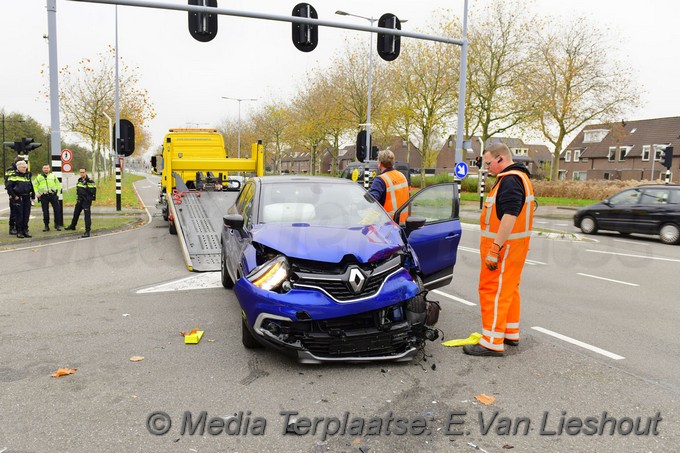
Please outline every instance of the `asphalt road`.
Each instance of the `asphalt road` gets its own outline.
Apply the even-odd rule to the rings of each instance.
[[[179,245],[154,207],[158,187],[151,181],[135,183],[154,220],[137,230],[0,253],[2,297],[0,301],[0,452],[34,451],[253,452],[475,451],[473,444],[484,451],[553,452],[676,451],[680,438],[677,307],[673,277],[678,275],[679,249],[652,241],[599,235],[592,241],[566,241],[535,236],[522,282],[523,308],[521,345],[500,358],[470,358],[459,349],[430,343],[418,361],[406,364],[352,364],[303,366],[271,351],[247,351],[241,346],[239,309],[233,293],[218,286],[216,274],[191,274],[185,269]],[[443,303],[439,326],[447,339],[465,337],[481,328],[476,293],[479,259],[476,247],[480,234],[472,227],[464,228],[454,282],[432,296]],[[322,437],[325,422],[331,433],[347,412],[357,429],[361,417],[366,421],[362,435],[338,434]],[[146,426],[150,413],[166,412],[173,421],[168,433],[154,436]],[[198,327],[206,333],[199,345],[185,345],[179,332]],[[298,435],[284,435],[286,413],[300,422]],[[303,431],[303,417],[320,418],[317,434]],[[579,421],[605,427],[601,436],[575,427]],[[49,376],[61,367],[78,368],[74,374],[58,378]],[[205,433],[189,430],[197,426],[201,411],[207,412]],[[642,434],[624,434],[639,416]],[[496,399],[486,406],[474,398],[483,393]],[[385,419],[380,430],[370,416]],[[240,428],[241,435],[228,435],[228,430]],[[130,362],[132,356],[144,356],[141,362]],[[243,411],[241,420],[227,418]],[[420,421],[428,426],[420,434]],[[447,424],[451,418],[464,424]]]

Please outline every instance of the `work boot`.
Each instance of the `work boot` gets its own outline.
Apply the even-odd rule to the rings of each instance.
[[[64,230],[75,230],[75,226],[71,225],[70,225],[66,227],[65,226]]]
[[[56,225],[55,227],[56,231],[61,231],[62,229],[62,227],[60,225]]]
[[[478,344],[473,345],[467,345],[463,346],[463,352],[468,355],[477,356],[490,356],[501,357],[505,354],[501,351],[494,351],[486,348]]]
[[[24,231],[23,233],[23,237],[28,238],[32,238],[32,235],[29,234],[28,231]]]
[[[18,232],[16,228],[14,227],[10,227],[9,233],[10,235],[14,235],[18,234]]]
[[[90,231],[85,231],[81,236],[82,238],[86,238],[90,237]]]
[[[49,225],[45,225],[44,229],[41,231],[46,232],[50,231],[50,229]]]
[[[22,233],[17,233],[16,236],[18,238],[25,238],[24,234]]]
[[[505,338],[507,339],[504,339],[504,344],[512,346],[516,346],[515,347],[519,345],[519,340],[515,340],[509,339]]]

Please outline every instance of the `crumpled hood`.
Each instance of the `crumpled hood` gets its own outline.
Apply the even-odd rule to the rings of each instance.
[[[253,241],[274,249],[291,258],[337,263],[341,261],[345,255],[354,255],[360,263],[371,262],[389,257],[397,250],[404,246],[399,227],[393,223],[389,222],[381,225],[375,225],[348,227],[311,226],[307,224],[273,224],[255,225],[251,231]]]

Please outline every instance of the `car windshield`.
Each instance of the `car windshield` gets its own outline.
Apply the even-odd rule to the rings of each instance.
[[[361,225],[372,225],[388,223],[390,219],[379,204],[362,188],[358,185],[352,184],[337,184],[325,182],[301,181],[297,181],[288,183],[262,184],[260,203],[260,223],[270,224],[277,223],[304,223],[313,225],[347,227]]]

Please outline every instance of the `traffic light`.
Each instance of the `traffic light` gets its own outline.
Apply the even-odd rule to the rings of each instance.
[[[377,160],[378,158],[378,154],[379,150],[377,146],[373,146],[371,147],[370,160]]]
[[[195,39],[201,42],[208,42],[215,38],[218,30],[218,14],[212,14],[189,12],[188,19],[188,25],[191,36]],[[189,0],[187,4],[195,6],[204,6],[217,8],[217,0]]]
[[[377,44],[377,51],[381,58],[386,61],[393,61],[400,55],[400,36],[390,34],[378,33]],[[378,20],[378,27],[383,28],[401,30],[401,24],[398,18],[394,14],[386,13]]]
[[[363,130],[358,133],[357,137],[356,148],[356,157],[359,162],[364,162],[366,156],[367,138],[367,134],[366,130]]]
[[[482,158],[479,156],[478,155],[475,159],[475,165],[479,168],[483,167],[482,166]]]
[[[15,150],[18,154],[19,153],[22,151],[22,142],[3,142],[3,145]]]
[[[673,146],[667,146],[661,154],[662,154],[661,158],[663,161],[663,165],[668,169],[670,169],[672,164],[673,152]]]
[[[298,50],[305,52],[309,52],[314,50],[318,43],[318,26],[293,22],[292,25],[292,39],[293,43]],[[318,19],[318,15],[314,7],[306,3],[300,3],[293,8],[292,15],[296,17],[301,17],[313,19]]]
[[[22,138],[21,144],[22,150],[23,152],[27,153],[33,150],[42,146],[42,143],[38,143],[36,142],[31,138]]]
[[[127,157],[133,154],[135,147],[135,133],[133,124],[128,120],[124,119],[120,119],[120,139],[116,147],[117,154]],[[116,133],[116,127],[114,123],[112,142],[115,143]]]

